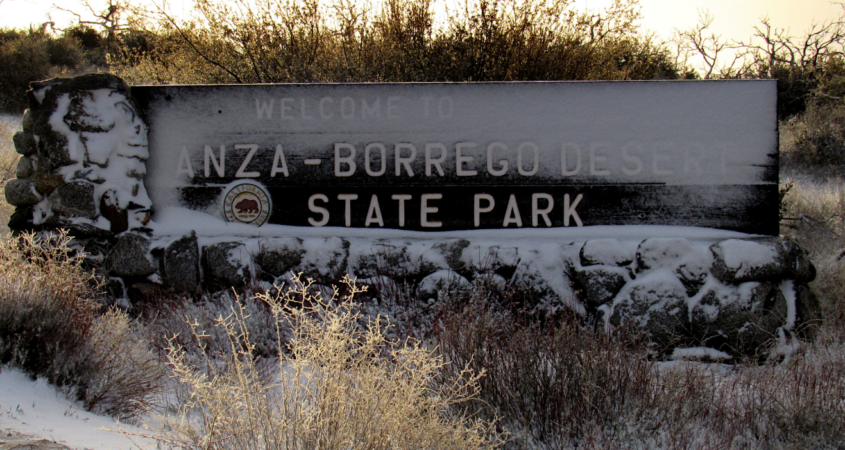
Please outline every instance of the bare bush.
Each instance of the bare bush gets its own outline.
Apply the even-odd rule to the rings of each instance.
[[[88,410],[130,420],[144,410],[159,387],[161,371],[154,357],[147,349],[146,342],[138,336],[126,315],[115,310],[98,316],[100,305],[95,296],[96,283],[93,274],[83,269],[84,256],[71,250],[68,246],[70,239],[65,233],[41,238],[28,234],[0,240],[0,268],[4,275],[0,280],[0,364],[12,364],[35,376],[44,376],[50,383],[64,388],[82,402]]]
[[[456,368],[465,365],[486,375],[481,381],[480,397],[490,409],[482,407],[477,411],[491,417],[502,415],[502,422],[517,439],[518,448],[533,443],[544,448],[558,448],[582,442],[598,428],[609,426],[642,398],[651,392],[652,365],[622,341],[604,334],[583,330],[574,317],[564,315],[555,319],[547,318],[545,323],[515,316],[513,312],[491,307],[482,301],[476,301],[457,311],[444,313],[438,341],[445,356]]]
[[[13,141],[14,129],[4,121],[0,119],[0,186],[4,189],[6,182],[16,177],[16,169],[19,156],[14,148]],[[5,194],[0,199],[0,237],[8,233],[7,224],[11,215],[14,211],[14,207],[5,202]]]
[[[638,35],[636,23],[638,16],[637,0],[615,0],[602,12],[577,12],[571,0],[484,0],[463,2],[443,21],[439,21],[431,0],[391,0],[375,5],[366,2],[305,0],[265,2],[202,0],[195,4],[196,21],[180,21],[161,11],[159,28],[150,40],[150,48],[128,53],[116,60],[115,71],[133,81],[161,83],[223,83],[401,81],[452,81],[679,78],[667,48],[647,35]]]
[[[818,103],[812,103],[803,114],[796,116],[782,124],[781,154],[781,164],[791,168],[841,174],[841,168],[845,166],[845,105]]]
[[[213,356],[200,347],[200,365],[190,363],[186,349],[176,344],[169,349],[168,361],[178,379],[191,387],[191,397],[175,417],[164,417],[164,427],[155,438],[164,443],[181,447],[202,448],[346,449],[351,448],[492,448],[500,441],[491,423],[460,415],[455,406],[472,398],[480,375],[465,371],[444,383],[435,382],[443,364],[436,354],[416,344],[390,341],[377,320],[362,330],[352,297],[362,291],[347,278],[343,281],[349,284],[348,295],[327,300],[309,293],[310,282],[295,281],[291,290],[277,296],[260,295],[271,305],[277,327],[291,326],[292,337],[286,348],[278,341],[280,359],[277,372],[268,380],[253,359],[255,347],[244,309],[236,303],[227,317],[219,317],[216,324],[225,331],[229,343],[225,352]],[[204,331],[194,328],[193,333],[198,342],[202,342]]]

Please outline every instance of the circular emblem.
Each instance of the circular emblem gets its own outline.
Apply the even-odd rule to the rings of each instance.
[[[235,185],[229,189],[224,200],[224,214],[227,221],[250,224],[256,226],[261,226],[268,220],[272,208],[269,195],[263,187],[254,183],[244,182]]]

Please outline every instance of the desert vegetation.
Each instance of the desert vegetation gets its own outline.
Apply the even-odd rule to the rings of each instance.
[[[658,360],[635,332],[619,332],[611,336],[567,313],[533,314],[524,307],[528,293],[481,285],[450,291],[434,306],[416,297],[417,285],[375,286],[377,292],[362,292],[354,284],[335,287],[334,296],[315,293],[306,279],[292,277],[284,286],[251,285],[241,292],[211,292],[196,296],[158,294],[143,304],[120,307],[106,302],[95,268],[66,235],[5,237],[0,243],[0,362],[48,379],[94,411],[161,426],[154,436],[165,444],[187,448],[444,448],[558,449],[565,448],[841,448],[845,443],[845,259],[845,73],[843,20],[822,23],[797,38],[763,21],[753,42],[729,44],[707,34],[708,19],[664,43],[637,27],[637,1],[619,0],[602,13],[579,13],[568,1],[480,0],[440,18],[428,0],[390,0],[374,6],[342,1],[244,2],[196,1],[194,21],[182,20],[157,11],[136,11],[120,0],[112,0],[96,19],[64,30],[39,29],[0,31],[0,110],[20,114],[27,82],[56,75],[109,70],[135,83],[239,83],[360,81],[619,80],[699,78],[778,78],[783,232],[807,249],[819,273],[812,285],[825,313],[815,341],[771,360],[718,363]],[[17,156],[11,143],[14,126],[0,121],[0,180],[13,178]],[[403,309],[405,322],[392,328],[378,312]],[[725,62],[727,46],[741,47],[741,58]],[[695,54],[705,57],[702,69],[688,66]],[[0,217],[5,223],[13,210],[3,202]]]

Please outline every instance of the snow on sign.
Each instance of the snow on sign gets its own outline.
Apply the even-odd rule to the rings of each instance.
[[[150,127],[146,185],[156,210],[174,206],[203,211],[227,220],[260,225],[270,223],[309,227],[338,226],[440,231],[445,230],[639,224],[699,226],[773,235],[778,233],[776,85],[774,81],[631,82],[437,83],[184,86],[139,86],[131,89]]]

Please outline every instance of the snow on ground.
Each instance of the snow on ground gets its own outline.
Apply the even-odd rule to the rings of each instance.
[[[0,373],[0,430],[4,436],[10,430],[42,439],[54,440],[71,448],[96,450],[105,449],[119,449],[156,448],[155,443],[150,440],[130,436],[105,430],[115,430],[119,427],[134,432],[145,432],[140,428],[116,423],[116,419],[96,415],[86,411],[78,404],[69,400],[43,379],[33,380],[18,369],[3,367]]]

